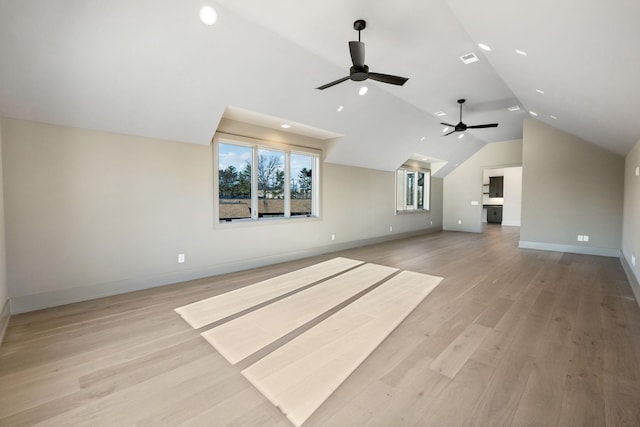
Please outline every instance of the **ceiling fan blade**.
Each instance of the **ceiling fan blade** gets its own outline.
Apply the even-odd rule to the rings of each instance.
[[[408,78],[398,76],[369,72],[368,75],[370,79],[382,82],[401,86],[408,81]]]
[[[348,76],[347,76],[321,86],[316,88],[316,89],[323,90],[338,84],[343,82],[350,79],[349,78]]]
[[[355,68],[360,68],[364,67],[365,63],[365,47],[363,42],[357,41],[349,41],[349,48],[352,61]]]
[[[498,127],[498,123],[494,123],[490,124],[476,125],[471,126],[467,126],[467,130],[468,129],[487,128]]]
[[[442,122],[439,124],[444,125],[450,127],[456,128],[454,127],[456,126],[448,123],[447,123]]]
[[[453,131],[451,131],[443,135],[443,136],[447,136],[452,134],[456,132],[454,129]]]

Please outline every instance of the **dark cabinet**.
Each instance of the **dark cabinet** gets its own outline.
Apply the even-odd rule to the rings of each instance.
[[[490,223],[494,223],[501,224],[502,220],[502,212],[503,208],[499,206],[495,206],[497,207],[487,207],[487,222]]]
[[[490,180],[489,187],[489,197],[493,198],[496,197],[503,197],[503,176],[498,176],[494,177],[490,177],[489,180]]]

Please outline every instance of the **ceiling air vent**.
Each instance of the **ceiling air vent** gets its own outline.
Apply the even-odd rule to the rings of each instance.
[[[479,59],[474,52],[472,52],[459,57],[464,64],[470,64],[479,61]]]

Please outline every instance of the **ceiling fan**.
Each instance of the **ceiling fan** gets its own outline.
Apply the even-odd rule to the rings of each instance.
[[[358,32],[358,41],[349,41],[349,48],[353,65],[350,69],[350,75],[321,86],[315,89],[323,90],[348,80],[357,81],[362,81],[370,79],[390,84],[398,85],[402,86],[409,78],[406,78],[392,75],[369,72],[369,67],[364,63],[365,53],[365,48],[364,43],[360,41],[360,32],[366,28],[366,21],[361,19],[355,21],[353,25],[354,29]]]
[[[497,127],[498,123],[485,124],[479,125],[475,125],[469,126],[462,122],[462,107],[466,100],[464,99],[460,99],[457,101],[460,105],[460,121],[457,125],[453,125],[448,123],[441,122],[440,124],[451,127],[455,129],[451,131],[442,136],[450,135],[456,132],[464,132],[468,129],[488,128]]]

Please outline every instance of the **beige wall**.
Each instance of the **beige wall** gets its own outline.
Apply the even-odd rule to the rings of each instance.
[[[17,312],[237,270],[315,254],[442,226],[442,180],[434,180],[432,192],[433,212],[413,215],[395,215],[395,173],[327,164],[322,165],[322,218],[318,220],[305,219],[223,227],[213,225],[212,168],[212,147],[157,140],[8,119],[2,119],[8,277],[8,291],[13,310]],[[185,253],[185,264],[177,264],[177,253]]]
[[[532,119],[524,121],[523,140],[523,189],[521,239],[520,246],[524,247],[614,256],[618,256],[621,245],[622,226],[624,158],[573,136]],[[577,235],[589,235],[589,242],[577,242]]]
[[[8,299],[6,261],[5,228],[4,201],[2,159],[2,124],[0,120],[0,344],[2,339],[8,318],[8,305],[6,304]]]
[[[443,213],[443,228],[446,230],[476,232],[482,232],[483,194],[483,173],[485,169],[498,168],[522,165],[522,140],[515,140],[488,144],[481,149],[444,178]],[[478,201],[478,205],[472,205],[473,201]]]
[[[639,140],[626,157],[625,161],[624,198],[623,230],[622,237],[622,253],[626,263],[626,266],[635,280],[631,280],[633,285],[637,301],[640,303],[640,288],[638,283],[640,282],[640,177],[635,173],[640,167],[640,142]],[[635,265],[633,265],[632,258],[635,257]]]

